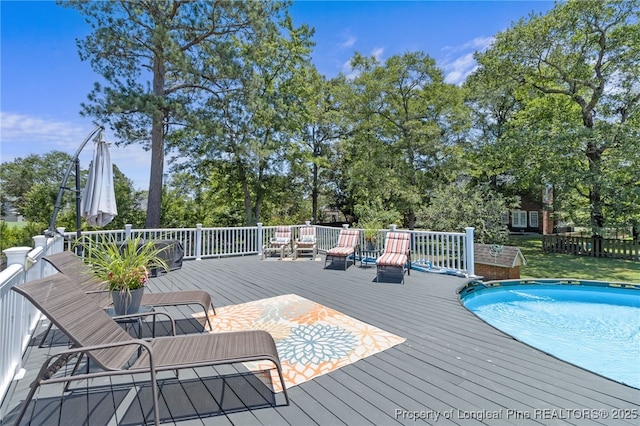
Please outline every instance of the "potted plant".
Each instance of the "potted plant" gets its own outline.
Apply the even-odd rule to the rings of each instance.
[[[167,247],[159,248],[152,242],[144,242],[139,238],[135,238],[119,244],[113,240],[83,243],[87,259],[96,276],[104,281],[113,298],[114,310],[117,315],[124,315],[138,312],[144,289],[149,277],[149,268],[162,268],[169,271],[166,261],[160,255]]]
[[[363,229],[364,234],[364,238],[367,244],[367,250],[373,251],[376,247],[378,236],[379,230],[382,229],[382,225],[375,221],[367,221],[365,222],[361,221],[358,225],[359,228]]]

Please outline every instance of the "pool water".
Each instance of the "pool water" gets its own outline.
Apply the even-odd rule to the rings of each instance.
[[[491,325],[521,341],[563,360],[614,380],[640,389],[640,290],[629,288],[612,288],[605,286],[573,285],[525,285],[499,286],[472,291],[461,297],[464,306]]]

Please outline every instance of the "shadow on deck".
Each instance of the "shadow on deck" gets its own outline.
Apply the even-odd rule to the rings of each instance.
[[[165,372],[161,377],[161,422],[171,424],[413,424],[417,420],[440,424],[637,424],[637,418],[617,419],[574,414],[602,410],[610,416],[623,410],[640,410],[640,391],[601,377],[559,360],[514,340],[481,321],[459,304],[456,289],[465,283],[466,279],[414,271],[401,285],[398,277],[389,276],[377,283],[375,267],[323,268],[324,261],[262,261],[255,256],[185,262],[182,269],[151,280],[148,291],[208,290],[216,307],[294,293],[405,338],[406,342],[290,389],[291,405],[282,405],[283,398],[239,365],[180,371],[180,380]],[[63,394],[61,384],[42,387],[23,423],[35,424],[85,424],[90,413],[90,424],[137,425],[149,420],[152,408],[148,380],[144,375],[95,381],[88,388],[85,382],[75,382],[71,392]],[[25,356],[26,377],[14,383],[1,407],[2,424],[11,424],[28,390],[29,385],[47,355],[66,348],[67,342],[61,333],[53,332],[42,350],[37,347],[40,337],[35,337]],[[188,307],[166,308],[177,321],[178,333],[202,332],[202,326],[190,316],[195,312]],[[39,334],[44,331],[46,321],[40,324]]]

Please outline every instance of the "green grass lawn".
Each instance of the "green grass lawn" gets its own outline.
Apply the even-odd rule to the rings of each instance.
[[[569,278],[640,283],[640,261],[623,260],[591,257],[542,252],[542,238],[538,235],[532,236],[511,236],[507,245],[519,246],[528,264],[521,267],[521,278]]]
[[[9,228],[22,228],[26,227],[29,222],[24,221],[22,222],[5,222]]]

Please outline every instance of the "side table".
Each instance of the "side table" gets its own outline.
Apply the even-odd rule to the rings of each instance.
[[[360,266],[365,267],[371,265],[375,265],[375,261],[380,255],[381,251],[377,249],[361,249],[358,251],[358,255],[360,258]]]
[[[129,325],[137,325],[137,331],[136,336],[138,339],[142,338],[142,322],[145,317],[144,313],[145,314],[149,314],[154,312],[154,307],[147,305],[141,305],[137,312],[133,314],[129,315],[120,316],[115,313],[115,309],[111,307],[105,309],[106,313],[114,319],[117,323],[125,325],[124,326],[125,331],[129,332]],[[155,337],[155,315],[153,315],[152,336]]]

